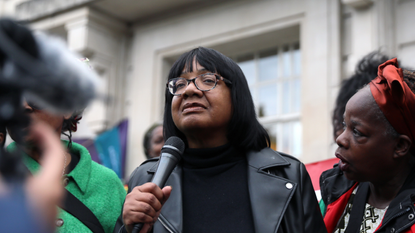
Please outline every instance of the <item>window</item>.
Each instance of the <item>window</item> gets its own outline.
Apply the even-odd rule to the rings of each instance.
[[[302,127],[300,119],[301,103],[301,53],[299,43],[293,43],[287,44],[274,48],[236,56],[236,60],[246,76],[250,90],[254,100],[257,115],[261,123],[269,133],[271,140],[271,146],[273,149],[288,153],[299,158],[302,153]]]

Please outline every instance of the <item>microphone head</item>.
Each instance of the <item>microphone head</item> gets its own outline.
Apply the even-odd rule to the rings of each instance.
[[[180,160],[181,159],[181,155],[183,154],[185,149],[185,145],[183,141],[178,137],[174,136],[172,136],[168,138],[165,143],[161,150],[161,154],[166,153],[172,154]]]
[[[11,19],[7,18],[0,18],[0,29],[2,36],[8,38],[13,41],[15,45],[22,50],[29,56],[35,58],[39,58],[39,54],[36,42],[31,31],[27,27],[20,25],[15,21]],[[5,59],[9,56],[6,51],[2,48],[0,48],[0,66],[2,67]],[[2,45],[4,42],[2,39]]]
[[[96,73],[79,60],[78,56],[68,49],[64,41],[59,38],[38,32],[34,34],[39,50],[40,59],[38,61],[45,69],[34,75],[33,79],[42,84],[34,86],[26,90],[24,94],[26,98],[51,111],[62,113],[69,113],[80,109],[84,109],[96,96],[99,83],[99,79]]]
[[[52,112],[67,114],[85,108],[97,94],[99,82],[100,82],[98,75],[78,60],[78,55],[69,50],[62,39],[39,32],[34,33],[27,28],[18,24],[12,20],[0,18],[0,84],[3,86],[12,87],[21,90],[24,98]]]

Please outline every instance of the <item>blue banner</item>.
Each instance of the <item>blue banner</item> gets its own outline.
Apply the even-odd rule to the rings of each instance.
[[[94,143],[97,151],[98,152],[98,156],[102,165],[111,169],[117,174],[120,179],[123,176],[122,171],[122,154],[119,131],[118,127],[115,127],[97,136]]]

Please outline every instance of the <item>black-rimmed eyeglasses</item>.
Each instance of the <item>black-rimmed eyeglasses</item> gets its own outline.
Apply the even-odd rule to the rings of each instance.
[[[175,78],[168,80],[167,84],[167,88],[168,88],[170,93],[176,96],[178,96],[184,93],[186,89],[190,82],[193,82],[197,89],[201,91],[209,91],[215,88],[217,84],[218,80],[222,80],[226,83],[228,84],[232,84],[232,82],[214,73],[207,73],[199,75],[192,79],[186,79],[181,77]]]

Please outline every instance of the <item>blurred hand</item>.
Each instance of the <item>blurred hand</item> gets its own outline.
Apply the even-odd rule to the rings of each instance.
[[[28,178],[26,185],[26,190],[29,201],[32,205],[40,214],[41,220],[45,221],[46,226],[52,228],[54,227],[57,214],[57,205],[62,199],[63,195],[62,174],[64,163],[63,156],[65,152],[59,138],[53,130],[46,123],[40,122],[32,122],[30,129],[38,145],[42,152],[41,160],[40,162],[42,166],[41,170],[34,176]]]
[[[157,219],[160,213],[162,207],[169,197],[171,193],[172,188],[171,186],[167,186],[161,189],[153,183],[147,183],[140,186],[135,187],[126,197],[125,201],[122,215],[125,226],[127,232],[132,232],[135,223],[145,223],[140,233],[145,233],[149,231],[152,227],[154,223]]]

